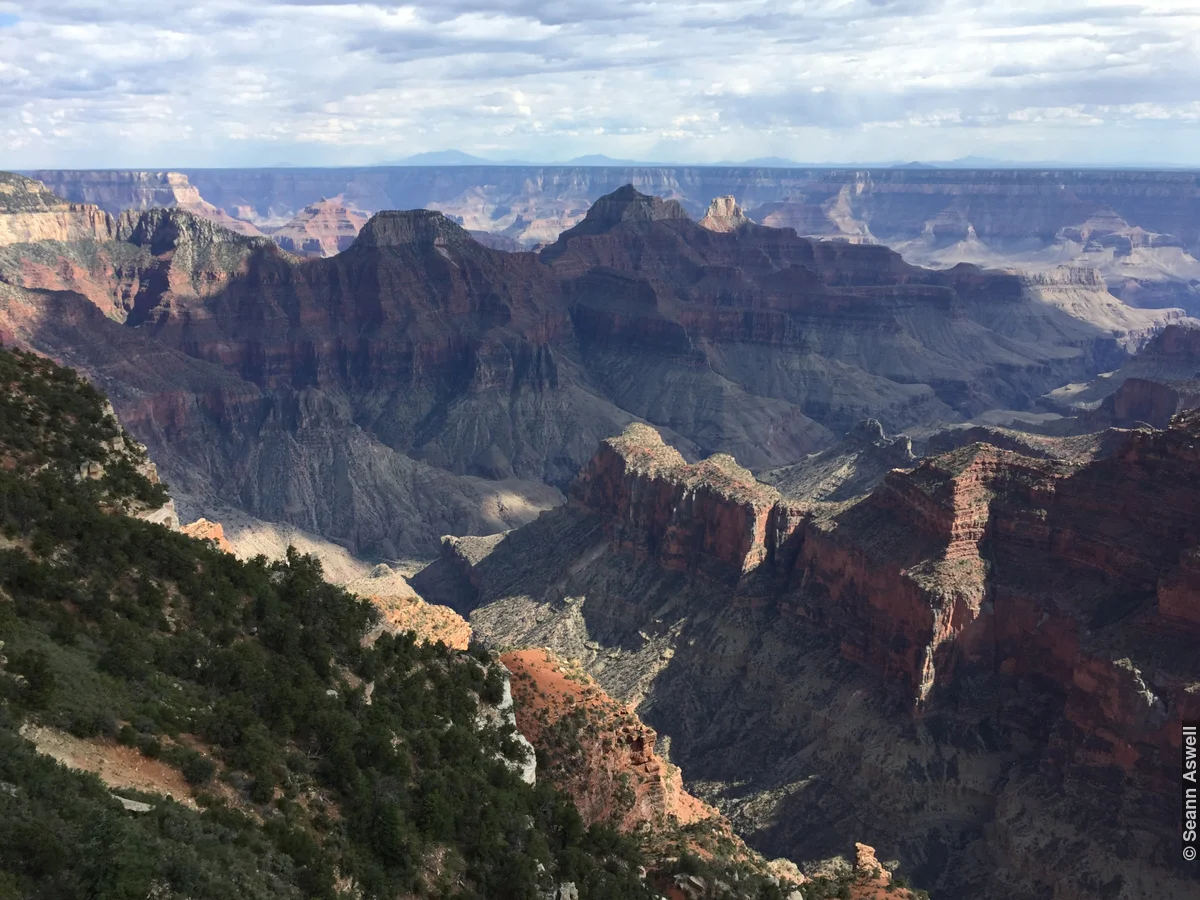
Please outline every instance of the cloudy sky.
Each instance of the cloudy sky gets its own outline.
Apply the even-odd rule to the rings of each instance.
[[[379,0],[0,0],[0,168],[370,164],[452,147],[496,159],[558,160],[589,153],[657,161],[706,162],[777,155],[807,162],[945,160],[970,155],[1016,160],[1138,165],[1200,165],[1200,2],[1190,0],[1131,3],[1073,0],[798,0],[659,0],[444,0],[410,3]]]

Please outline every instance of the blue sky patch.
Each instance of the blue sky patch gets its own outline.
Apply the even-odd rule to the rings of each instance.
[[[19,17],[15,14],[0,12],[0,28],[12,27],[20,21]]]

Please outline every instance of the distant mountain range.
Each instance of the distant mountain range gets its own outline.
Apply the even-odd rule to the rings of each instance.
[[[652,161],[610,157],[604,154],[587,154],[560,161],[540,162],[516,159],[491,159],[453,149],[418,153],[397,159],[384,161],[380,165],[411,166],[456,166],[511,165],[533,166],[544,165],[560,165],[590,167],[628,167],[635,166],[658,167],[669,165],[744,166],[754,167],[797,168],[834,164],[808,164],[781,157],[764,157],[741,161],[722,161],[714,163],[689,163]]]
[[[948,160],[926,160],[859,162],[805,162],[779,156],[768,156],[739,160],[722,160],[710,163],[671,161],[653,161],[611,157],[604,154],[587,154],[565,160],[542,162],[518,159],[497,159],[484,157],[454,149],[430,151],[382,162],[381,165],[407,166],[484,166],[507,165],[535,166],[558,165],[589,167],[651,167],[674,166],[787,168],[859,168],[982,169],[1011,168],[1093,168],[1097,166],[1059,161],[1042,161],[1022,162],[974,155]]]

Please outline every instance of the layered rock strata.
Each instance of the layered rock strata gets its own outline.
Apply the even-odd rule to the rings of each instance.
[[[1070,896],[1187,896],[1195,881],[1174,863],[1177,838],[1173,814],[1181,722],[1200,715],[1194,653],[1200,537],[1200,415],[1189,413],[1164,430],[1128,432],[1114,453],[1077,461],[971,444],[892,472],[864,499],[816,504],[782,497],[745,473],[684,463],[641,427],[605,443],[570,492],[572,504],[471,553],[462,543],[447,544],[441,588],[470,613],[474,628],[494,640],[545,644],[580,658],[610,692],[637,703],[703,797],[717,804],[758,849],[807,861],[829,854],[839,840],[864,839],[913,865],[916,880],[951,897]],[[856,835],[854,823],[875,823]]]
[[[689,214],[701,219],[714,196],[740,205],[754,222],[821,239],[888,244],[916,264],[947,268],[964,263],[1048,272],[1065,263],[1099,271],[1112,292],[1134,307],[1180,307],[1199,315],[1200,196],[1194,175],[1185,172],[920,169],[826,169],[727,167],[585,167],[458,166],[355,169],[193,170],[187,173],[45,171],[35,174],[68,200],[98,204],[111,212],[150,205],[178,205],[208,214],[199,203],[178,201],[177,194],[199,189],[221,215],[266,229],[279,227],[321,197],[342,196],[366,213],[392,208],[426,207],[439,210],[474,232],[489,233],[527,247],[550,243],[583,218],[591,203],[624,184],[680,202]]]
[[[711,231],[722,232],[730,232],[750,222],[733,196],[725,196],[713,199],[704,216],[698,221],[701,226]]]
[[[282,249],[298,255],[309,257],[331,257],[349,248],[369,218],[366,214],[346,206],[339,198],[323,199],[306,207],[284,226],[271,232],[271,237]]]
[[[709,231],[689,219],[680,204],[624,187],[598,201],[579,223],[539,254],[490,250],[440,212],[381,212],[366,223],[348,249],[331,258],[298,260],[265,238],[240,236],[180,209],[127,212],[111,223],[112,236],[0,246],[0,336],[75,364],[102,384],[133,431],[146,442],[193,515],[218,516],[227,507],[313,532],[364,555],[387,559],[433,553],[441,533],[486,533],[523,523],[555,502],[599,442],[635,420],[657,425],[692,459],[722,453],[755,470],[786,464],[824,447],[867,415],[891,429],[966,418],[993,407],[1020,409],[1063,381],[1079,381],[1127,360],[1127,346],[1166,315],[1130,310],[1143,317],[1120,333],[1040,300],[1020,277],[963,266],[945,273],[916,269],[883,247],[808,242],[789,232],[745,223],[729,234]]]

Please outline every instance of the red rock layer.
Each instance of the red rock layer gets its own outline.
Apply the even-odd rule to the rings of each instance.
[[[271,238],[283,249],[298,255],[313,257],[329,257],[348,249],[368,219],[367,215],[346,205],[338,198],[321,200],[306,207],[289,222],[271,234]]]
[[[715,456],[695,466],[687,465],[678,452],[664,443],[655,429],[635,423],[620,436],[604,442],[595,458],[586,466],[572,488],[572,497],[584,505],[607,513],[617,545],[651,553],[667,568],[684,571],[700,569],[720,577],[742,575],[766,559],[773,510],[780,496],[775,490],[761,484],[729,456]]]
[[[1189,687],[1195,680],[1193,643],[1200,635],[1200,412],[1179,417],[1167,431],[1134,433],[1126,447],[1110,458],[1083,465],[1037,460],[978,443],[924,462],[911,471],[893,470],[873,495],[826,520],[780,503],[773,492],[718,465],[688,466],[649,429],[635,428],[602,446],[571,492],[574,500],[604,516],[615,544],[653,554],[669,568],[735,580],[761,576],[785,586],[776,599],[782,611],[823,625],[838,639],[842,654],[881,673],[918,712],[936,709],[965,677],[1034,680],[1059,692],[1062,719],[1028,721],[1031,730],[1052,734],[1052,757],[1064,765],[1115,766],[1150,791],[1167,791],[1181,720],[1200,716],[1200,694]]]
[[[235,553],[234,547],[226,538],[222,524],[202,518],[183,526],[180,530],[184,534],[199,540],[205,540],[213,542],[219,549],[231,554]]]
[[[355,451],[350,470],[363,470],[336,504],[325,502],[324,486],[343,483],[340,452],[309,451],[299,432],[332,448],[353,434],[455,475],[567,483],[601,437],[633,418],[661,422],[697,445],[733,453],[747,466],[789,462],[828,443],[831,433],[875,412],[894,426],[1019,402],[1037,385],[1061,384],[1099,352],[1094,329],[1074,322],[1091,349],[1063,351],[1060,338],[1019,346],[978,319],[1031,315],[1019,278],[964,267],[940,273],[914,268],[886,248],[813,243],[786,231],[745,224],[732,233],[713,233],[688,220],[678,205],[628,188],[597,201],[585,220],[540,254],[491,251],[442,214],[426,210],[374,215],[347,250],[330,259],[296,260],[265,239],[240,237],[178,209],[122,214],[112,241],[74,244],[4,259],[0,328],[48,354],[65,354],[116,397],[122,414],[156,453],[177,456],[172,479],[200,471],[225,498],[261,518],[282,518],[368,553],[391,556],[410,546],[428,550],[438,534],[464,529],[445,520],[410,539],[391,516],[377,511],[372,458]],[[719,564],[768,552],[768,498],[737,501],[700,486],[679,494],[687,507],[663,547],[664,559],[701,549]],[[50,292],[77,291],[130,334],[115,338],[86,321],[71,329],[57,315],[68,299]],[[264,490],[287,457],[287,471],[321,469],[307,484],[286,475]],[[263,472],[262,434],[278,438],[272,472]],[[745,474],[717,473],[712,479],[747,484]],[[119,341],[132,355],[106,352]]]
[[[589,676],[543,649],[508,652],[500,658],[511,673],[518,729],[542,754],[550,769],[539,768],[539,773],[570,795],[586,824],[609,823],[628,834],[645,825],[661,827],[669,821],[680,826],[720,817],[716,810],[684,791],[679,770],[665,762],[654,752],[658,736],[627,706],[611,699]]]

